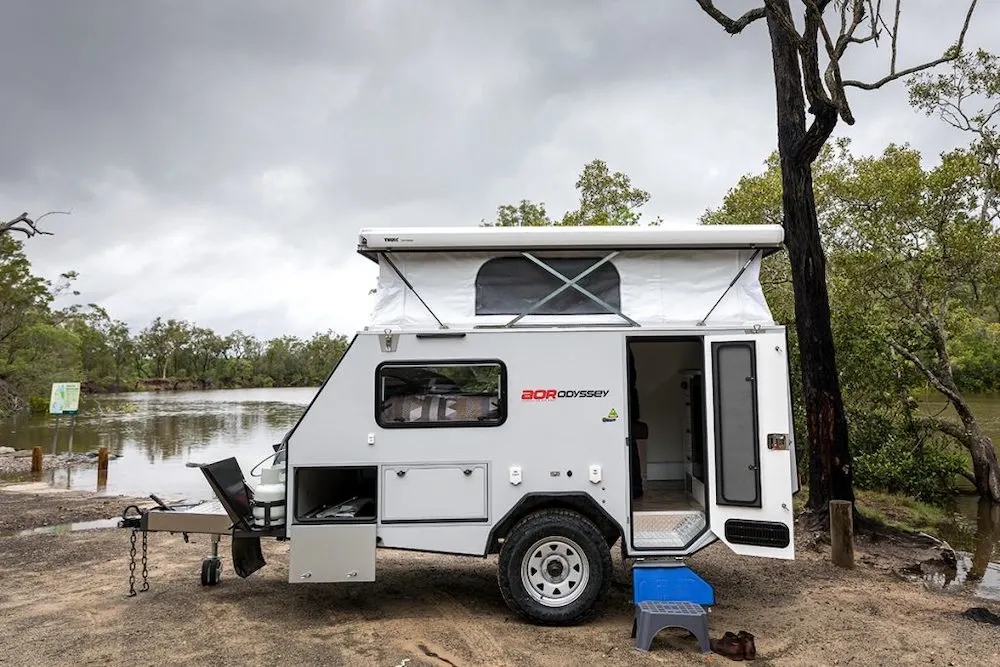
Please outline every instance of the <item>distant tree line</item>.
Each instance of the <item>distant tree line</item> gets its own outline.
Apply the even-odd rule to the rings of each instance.
[[[23,247],[24,240],[12,236],[12,231],[36,230],[24,236],[39,234],[34,226],[9,229],[0,234],[0,415],[27,408],[45,409],[52,381],[82,381],[85,393],[154,389],[316,386],[323,381],[347,347],[347,337],[329,331],[304,339],[288,335],[264,340],[238,330],[225,336],[186,320],[155,318],[147,327],[135,332],[96,303],[57,309],[52,306],[56,298],[70,291],[76,274],[68,271],[54,284],[34,274]]]

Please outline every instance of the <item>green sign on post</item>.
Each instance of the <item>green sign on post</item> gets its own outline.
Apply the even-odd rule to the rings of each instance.
[[[67,414],[77,414],[79,407],[79,402],[81,387],[81,383],[77,382],[66,382],[62,383],[53,383],[49,408],[49,413],[54,415]]]

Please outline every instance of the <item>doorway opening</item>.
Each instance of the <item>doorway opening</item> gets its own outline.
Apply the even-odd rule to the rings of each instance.
[[[700,338],[632,338],[627,341],[628,377],[630,392],[629,416],[631,464],[630,472],[633,495],[631,511],[632,547],[636,549],[682,549],[691,545],[707,528],[707,508],[704,364],[703,342]]]

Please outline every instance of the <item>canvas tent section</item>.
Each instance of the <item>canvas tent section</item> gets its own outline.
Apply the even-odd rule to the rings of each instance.
[[[474,228],[362,230],[358,251],[380,264],[376,304],[369,323],[370,328],[418,328],[500,326],[515,321],[523,325],[626,324],[646,326],[682,326],[705,323],[746,326],[774,324],[758,279],[762,254],[779,246],[783,235],[780,226],[701,226],[684,228]]]

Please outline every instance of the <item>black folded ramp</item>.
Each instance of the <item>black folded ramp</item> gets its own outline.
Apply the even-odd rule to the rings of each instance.
[[[253,521],[252,506],[253,492],[246,482],[237,460],[233,457],[209,464],[204,464],[199,466],[218,499],[232,521],[237,532],[251,532]],[[234,530],[232,541],[232,554],[234,569],[239,576],[244,578],[263,567],[266,563],[262,555],[259,536],[236,535]]]
[[[244,476],[238,462],[233,456],[223,460],[208,464],[203,464],[199,466],[209,484],[232,521],[234,526],[241,530],[250,530],[253,521],[252,508],[252,491],[246,483]]]

